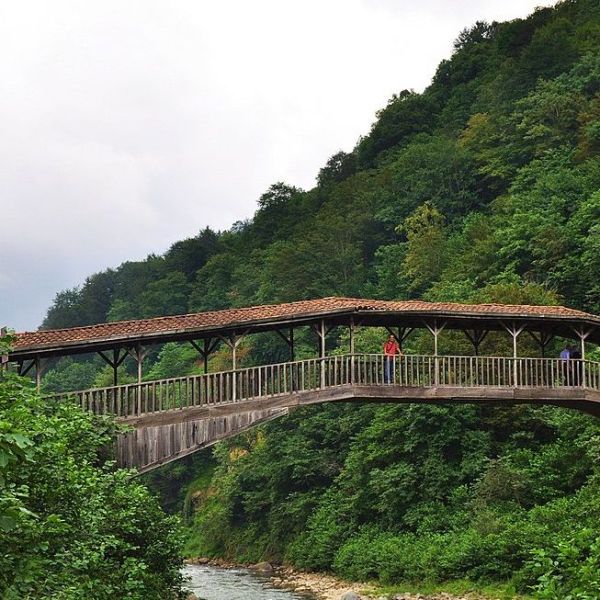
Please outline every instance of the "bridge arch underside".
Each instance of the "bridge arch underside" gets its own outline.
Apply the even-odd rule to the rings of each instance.
[[[316,390],[275,397],[229,403],[214,407],[199,407],[189,408],[184,411],[177,409],[136,417],[119,419],[121,423],[130,427],[129,431],[118,436],[116,442],[116,453],[119,466],[136,469],[140,473],[144,473],[213,445],[218,442],[235,436],[259,425],[288,414],[295,408],[328,402],[361,402],[444,405],[453,404],[490,404],[500,406],[523,404],[548,405],[578,410],[600,418],[600,392],[576,387],[565,387],[552,389],[491,387],[487,386],[465,388],[448,386],[440,387],[418,388],[395,385],[359,385],[347,384],[323,390]]]

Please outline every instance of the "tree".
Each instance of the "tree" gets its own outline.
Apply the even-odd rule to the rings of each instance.
[[[404,90],[398,95],[394,95],[389,101],[386,107],[377,113],[377,120],[373,125],[368,136],[359,141],[356,150],[359,165],[363,168],[373,167],[378,156],[386,150],[406,145],[417,133],[430,133],[434,125],[436,110],[435,102],[430,96],[418,94],[413,91]]]
[[[276,182],[258,199],[258,209],[254,216],[250,230],[254,247],[263,247],[275,240],[287,238],[291,234],[296,224],[299,213],[297,209],[303,192],[298,188],[286,184],[282,182]]]
[[[444,217],[430,202],[426,202],[410,215],[398,229],[407,236],[406,254],[402,264],[404,276],[410,281],[410,289],[417,293],[421,292],[439,278],[449,258],[446,252],[447,238],[444,229]]]
[[[176,520],[163,514],[155,498],[125,471],[114,470],[105,453],[114,432],[114,426],[108,421],[99,420],[69,403],[47,405],[36,394],[27,380],[8,374],[0,380],[0,529],[0,596],[8,600],[32,597],[43,591],[44,596],[72,600],[83,597],[111,600],[118,597],[134,600],[158,600],[181,597],[180,544]]]
[[[182,314],[187,312],[189,292],[190,287],[184,274],[180,272],[175,271],[158,280],[149,283],[146,290],[140,295],[139,302],[139,317],[149,317]]]
[[[347,153],[340,151],[332,156],[327,162],[325,166],[320,170],[317,179],[319,186],[323,187],[329,183],[340,183],[355,173],[357,168],[356,161],[356,157],[354,153]]]
[[[172,245],[165,255],[166,268],[170,271],[178,271],[184,273],[188,279],[192,279],[195,275],[196,271],[205,265],[208,259],[218,250],[219,235],[206,226],[196,237],[177,242]]]

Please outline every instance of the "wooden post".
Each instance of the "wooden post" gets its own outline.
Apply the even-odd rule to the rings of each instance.
[[[232,399],[236,401],[237,393],[237,380],[236,376],[235,371],[237,367],[237,348],[242,339],[246,335],[247,331],[243,333],[238,335],[234,330],[229,337],[221,337],[220,335],[222,341],[231,349],[232,353],[232,387],[231,385],[232,392]]]
[[[123,363],[128,353],[127,349],[121,354],[121,349],[116,347],[113,351],[113,357],[112,359],[108,356],[102,351],[98,351],[98,353],[104,361],[112,367],[113,371],[113,383],[116,388],[118,379],[118,367]]]
[[[36,386],[37,391],[39,392],[41,388],[41,381],[45,370],[47,365],[47,361],[38,356],[35,359]]]
[[[581,363],[581,383],[582,387],[586,387],[587,383],[586,367],[585,362],[586,351],[585,342],[587,338],[590,334],[591,330],[584,331],[584,328],[579,329],[575,331],[578,336],[580,341]],[[574,369],[578,369],[578,365],[575,365]]]
[[[0,355],[0,375],[3,375],[6,370],[8,366],[9,358],[8,354],[4,354]],[[0,338],[6,337],[7,333],[7,329],[6,327],[2,327],[1,329],[0,327]]]
[[[197,351],[203,358],[203,364],[204,374],[208,373],[209,367],[209,357],[214,351],[219,343],[219,339],[214,339],[210,338],[203,338],[203,347],[200,346],[196,341],[192,340],[189,341],[190,343]]]
[[[539,336],[535,331],[527,330],[527,332],[533,340],[537,342],[540,347],[541,353],[541,357],[545,359],[546,353],[546,348],[550,342],[554,339],[555,335],[552,331],[548,332],[544,331],[539,332]]]
[[[349,325],[349,339],[350,361],[350,372],[349,383],[354,384],[355,359],[355,342],[354,338],[355,328],[354,316],[351,315]]]
[[[36,362],[35,363],[35,359],[32,359],[26,367],[25,365],[25,361],[23,360],[18,362],[18,375],[20,376],[24,376],[28,374],[35,366]]]
[[[475,356],[479,356],[479,348],[481,344],[487,336],[489,332],[488,330],[473,330],[472,332],[468,330],[463,330],[465,335],[471,342],[473,346]]]
[[[142,346],[140,342],[137,342],[134,348],[127,351],[129,355],[133,357],[137,364],[137,382],[139,385],[142,381],[143,369],[143,360],[148,356],[148,351]]]
[[[120,349],[113,349],[113,360],[112,364],[113,370],[113,384],[116,388],[118,381],[118,369],[119,363],[118,361]]]
[[[326,381],[325,374],[325,340],[326,336],[325,325],[325,320],[321,319],[319,328],[320,334],[319,332],[320,343],[319,348],[319,352],[321,360],[321,376],[320,378],[321,388],[325,388]]]
[[[436,386],[439,385],[440,376],[439,369],[438,342],[438,338],[440,333],[442,332],[446,325],[446,321],[439,325],[437,319],[433,319],[433,327],[425,321],[424,323],[426,327],[430,332],[434,339],[434,382]]]
[[[513,321],[510,326],[502,322],[502,324],[507,331],[512,337],[513,343],[513,385],[517,387],[518,381],[518,367],[517,363],[518,351],[518,344],[517,346],[518,337],[523,330],[524,330],[526,325],[524,325],[517,327],[515,322]]]
[[[295,360],[294,341],[294,331],[291,326],[289,330],[289,335],[287,335],[279,329],[275,329],[275,332],[285,341],[288,346],[290,353],[290,359],[292,362]]]

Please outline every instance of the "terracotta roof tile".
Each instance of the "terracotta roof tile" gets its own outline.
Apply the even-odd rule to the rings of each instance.
[[[119,340],[172,333],[182,333],[206,330],[223,330],[257,323],[284,321],[291,318],[316,317],[320,315],[342,312],[377,312],[412,313],[456,317],[474,315],[481,316],[488,315],[492,318],[529,317],[536,318],[583,319],[600,323],[600,318],[581,311],[560,306],[546,306],[483,304],[433,303],[421,301],[391,301],[335,297],[288,303],[265,305],[145,319],[114,322],[74,328],[18,333],[14,352],[37,349],[44,349],[110,340]]]

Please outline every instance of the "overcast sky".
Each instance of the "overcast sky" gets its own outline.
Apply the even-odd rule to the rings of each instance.
[[[361,134],[367,133],[376,113],[392,94],[409,87],[421,92],[430,81],[440,60],[450,56],[453,41],[461,30],[479,20],[506,20],[528,15],[536,6],[554,4],[543,0],[237,0],[214,2],[199,0],[39,0],[0,0],[0,322],[19,331],[38,328],[57,291],[81,284],[87,275],[151,253],[163,253],[173,242],[196,234],[205,225],[219,230],[253,215],[258,197],[271,184],[279,180],[307,189],[312,187],[319,169],[337,150],[351,150]]]

